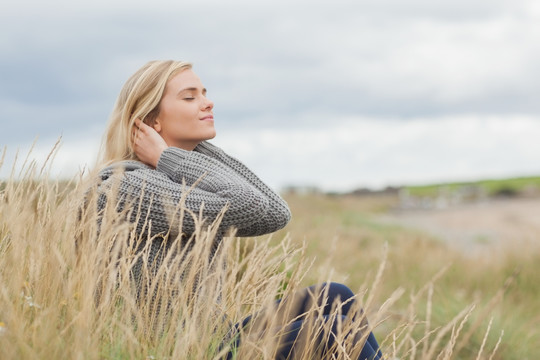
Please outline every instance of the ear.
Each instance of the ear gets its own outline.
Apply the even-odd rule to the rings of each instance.
[[[156,132],[160,133],[162,128],[161,127],[161,123],[159,118],[157,118],[154,120],[154,124],[152,126]]]

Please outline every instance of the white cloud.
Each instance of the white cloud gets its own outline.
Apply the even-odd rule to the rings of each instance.
[[[325,189],[344,190],[362,186],[378,187],[395,184],[456,180],[540,173],[540,144],[537,140],[540,129],[539,118],[524,116],[487,116],[463,115],[436,119],[420,118],[412,120],[359,118],[335,119],[325,127],[315,128],[265,129],[250,131],[237,130],[230,132],[222,131],[215,142],[241,159],[276,186],[315,184]]]
[[[40,71],[53,72],[63,87],[52,89],[57,92],[80,93],[78,87],[95,89],[93,94],[112,96],[109,89],[118,87],[136,68],[149,59],[174,57],[193,60],[204,81],[212,83],[222,109],[236,118],[250,115],[253,111],[265,111],[280,114],[296,111],[299,105],[343,113],[417,116],[445,112],[540,112],[533,95],[540,92],[540,85],[534,79],[540,76],[537,64],[540,60],[540,21],[532,0],[514,1],[449,1],[435,2],[422,0],[388,1],[286,2],[260,2],[256,3],[207,1],[201,4],[160,1],[150,6],[142,2],[94,2],[82,4],[55,2],[33,2],[9,6],[3,20],[7,23],[3,37],[10,45],[3,46],[3,53],[14,60],[8,68],[16,67],[20,60],[35,57]]]
[[[66,0],[22,1],[3,4],[0,20],[0,74],[3,80],[0,86],[0,145],[7,145],[9,150],[27,148],[37,134],[47,144],[64,133],[64,144],[54,165],[68,172],[78,169],[82,160],[89,162],[119,89],[128,76],[150,58],[176,58],[193,61],[214,102],[220,142],[277,186],[293,183],[312,183],[329,189],[475,176],[508,175],[537,170],[538,146],[533,139],[540,123],[539,83],[540,41],[540,8],[536,0],[433,1],[429,0],[246,1],[227,1],[210,0],[186,3],[175,1],[96,1],[81,3]]]

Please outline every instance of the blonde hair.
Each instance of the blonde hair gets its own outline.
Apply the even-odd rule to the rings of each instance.
[[[137,159],[133,149],[132,134],[135,119],[140,119],[148,125],[152,125],[159,114],[159,106],[168,80],[181,71],[192,68],[191,63],[171,60],[157,60],[148,62],[130,77],[124,85],[118,97],[109,120],[105,134],[103,138],[97,168],[102,167],[116,161],[132,159]]]

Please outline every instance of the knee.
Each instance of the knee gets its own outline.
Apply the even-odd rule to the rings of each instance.
[[[345,285],[339,283],[331,282],[329,283],[325,283],[323,287],[327,288],[328,298],[331,299],[335,299],[338,297],[340,298],[341,302],[344,302],[351,298],[355,296],[351,289],[349,288]]]

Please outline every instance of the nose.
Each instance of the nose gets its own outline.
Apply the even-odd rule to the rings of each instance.
[[[203,105],[203,110],[212,110],[214,106],[214,102],[209,99],[205,97],[204,96]]]

